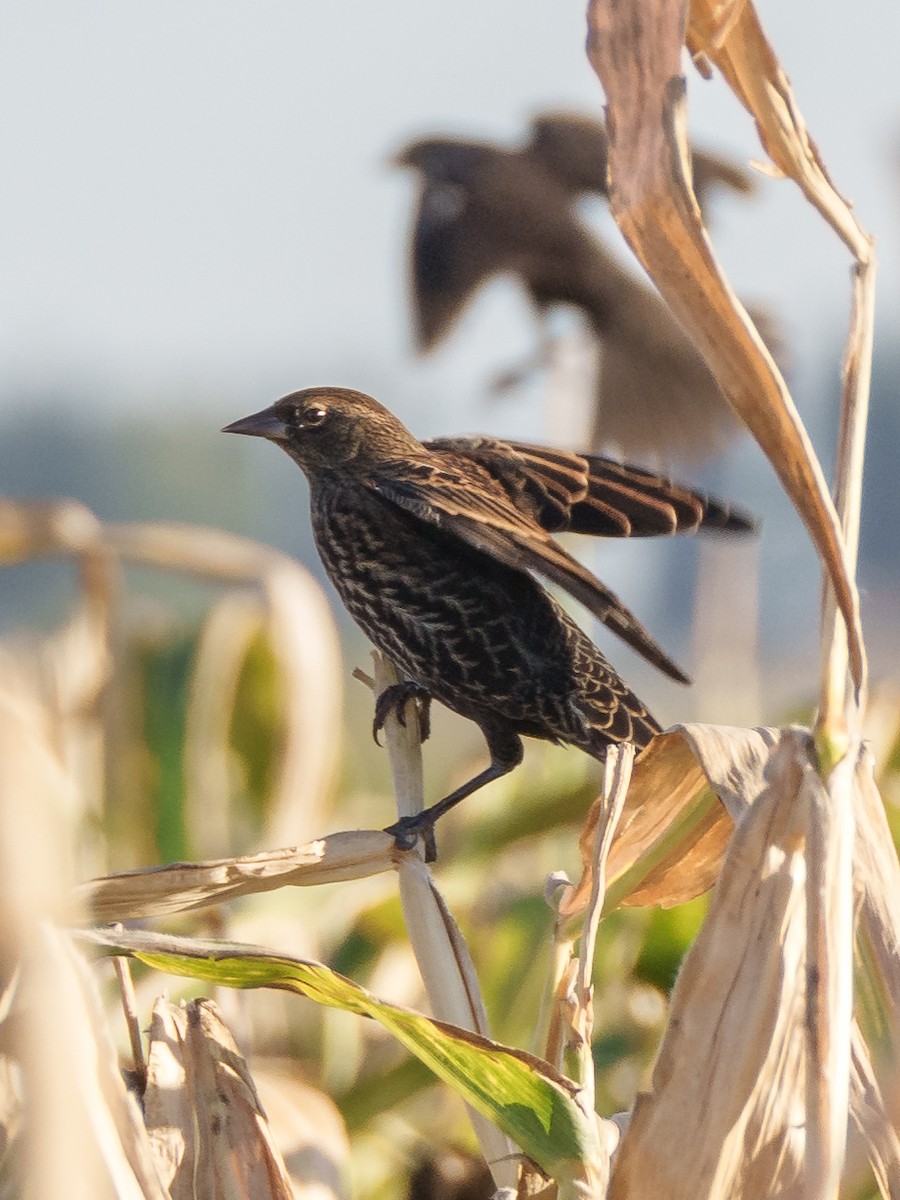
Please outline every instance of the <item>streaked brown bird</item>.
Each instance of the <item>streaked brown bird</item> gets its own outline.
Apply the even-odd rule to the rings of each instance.
[[[688,680],[617,597],[554,540],[552,534],[564,531],[614,537],[658,535],[708,528],[739,531],[753,527],[744,515],[715,500],[645,471],[601,458],[486,438],[450,438],[421,442],[381,404],[365,394],[344,388],[322,387],[293,392],[267,409],[226,426],[224,431],[263,437],[278,443],[303,470],[309,481],[313,535],[324,566],[347,609],[375,645],[389,657],[407,682],[381,695],[376,710],[375,734],[391,706],[422,691],[480,726],[491,756],[490,766],[423,813],[390,828],[406,846],[422,831],[428,840],[436,818],[483,785],[511,771],[522,759],[522,735],[571,744],[602,760],[609,744],[628,740],[643,748],[660,726],[579,627],[533,576],[533,572],[564,588],[649,661],[678,681]]]
[[[481,286],[500,273],[516,275],[541,314],[554,304],[571,304],[583,313],[602,350],[591,439],[594,448],[613,446],[626,457],[691,462],[722,451],[741,428],[705,362],[657,292],[621,266],[579,216],[573,201],[582,190],[605,191],[606,131],[596,122],[549,114],[535,120],[532,142],[519,151],[469,140],[430,138],[410,143],[395,159],[396,165],[414,169],[422,179],[411,244],[411,283],[416,345],[427,352],[443,340]],[[729,175],[723,166],[717,177],[713,157],[694,159],[703,166],[704,192]],[[774,340],[774,329],[763,313],[755,313],[766,340]],[[742,174],[735,167],[731,187]]]

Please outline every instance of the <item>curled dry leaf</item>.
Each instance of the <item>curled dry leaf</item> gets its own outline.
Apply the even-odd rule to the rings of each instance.
[[[815,143],[809,134],[788,79],[764,33],[754,6],[749,0],[724,6],[711,0],[691,0],[685,39],[692,54],[704,56],[720,70],[734,93],[755,120],[762,144],[779,171],[797,182],[809,200],[837,232],[857,259],[866,260],[872,252],[872,241],[857,221],[851,206],[835,188]]]
[[[638,1098],[614,1168],[610,1198],[636,1200],[644,1196],[745,1198],[788,1193],[803,1171],[806,1051],[806,971],[816,966],[807,944],[805,848],[814,814],[813,796],[823,788],[811,761],[810,736],[787,731],[771,759],[767,786],[738,826],[728,852],[706,922],[684,963],[672,995],[670,1019],[653,1074],[652,1090]]]
[[[230,803],[233,753],[229,737],[241,673],[251,646],[262,631],[265,611],[260,597],[242,589],[227,594],[212,607],[202,624],[190,676],[184,738],[185,820],[193,853],[206,858],[226,855],[235,845],[231,824]]]
[[[855,257],[851,319],[844,360],[842,404],[834,495],[843,528],[846,570],[851,578],[855,568],[859,531],[864,447],[870,383],[874,325],[875,263],[872,238],[860,225],[849,203],[833,185],[817,147],[808,132],[788,81],[765,35],[752,2],[719,6],[712,0],[692,0],[686,37],[691,51],[717,66],[741,103],[754,118],[761,141],[778,170],[797,183],[810,203],[820,212]],[[818,726],[830,737],[840,734],[838,749],[845,739],[847,640],[835,614],[834,598],[828,595],[823,615],[823,641],[824,669]]]
[[[864,682],[865,662],[856,589],[844,557],[841,527],[820,466],[782,376],[716,260],[691,189],[681,59],[685,36],[686,4],[660,0],[590,0],[588,53],[605,91],[608,103],[610,207],[628,242],[709,365],[725,395],[767,455],[808,530],[826,566],[848,631],[851,671],[858,688]],[[736,23],[715,26],[720,40],[733,33],[742,13],[753,13],[749,0],[730,7]],[[796,154],[801,157],[807,151],[798,144]]]
[[[137,1107],[125,1088],[104,1015],[97,982],[66,935],[52,924],[53,919],[72,919],[71,895],[67,895],[74,822],[78,812],[78,789],[61,759],[53,725],[40,696],[24,685],[16,693],[0,690],[0,977],[5,982],[0,1013],[4,1053],[4,1084],[11,1085],[21,1105],[21,1141],[3,1163],[3,1187],[10,1194],[43,1197],[72,1195],[74,1180],[84,1195],[164,1200],[165,1192],[156,1175]],[[10,1093],[3,1097],[4,1119],[10,1121]],[[10,1131],[15,1132],[16,1115],[13,1111]]]
[[[82,504],[68,500],[20,503],[0,497],[0,565],[47,557],[76,556],[80,565],[94,645],[94,675],[107,670],[108,610],[112,602],[112,567],[118,563],[134,563],[257,588],[265,599],[261,616],[281,677],[282,748],[264,843],[280,845],[307,835],[337,777],[341,700],[340,652],[336,628],[323,593],[308,571],[293,559],[269,547],[222,530],[179,523],[103,523]],[[193,783],[199,778],[197,759],[208,760],[209,730],[196,730],[196,718],[189,732],[189,763]],[[205,703],[221,683],[226,672],[207,656],[197,683]],[[219,732],[225,718],[218,703]],[[192,715],[195,719],[200,705],[193,705]],[[221,653],[221,639],[212,649]]]
[[[554,931],[552,978],[545,1002],[548,1012],[545,1056],[557,1067],[564,1066],[581,1090],[586,1108],[593,1112],[596,1102],[593,1034],[594,1026],[593,983],[596,942],[605,895],[606,862],[622,812],[632,774],[635,747],[626,743],[610,748],[604,763],[603,784],[590,852],[592,879],[577,947],[569,932],[571,925],[561,907]],[[597,1130],[606,1155],[598,1175],[599,1194],[605,1197],[608,1186],[610,1163],[621,1136],[615,1122],[598,1117]],[[533,1169],[525,1163],[519,1189],[519,1195],[541,1194]]]
[[[51,556],[70,556],[74,561],[80,586],[77,601],[67,619],[50,634],[31,633],[6,638],[0,648],[0,677],[4,691],[17,704],[38,705],[48,751],[66,765],[75,808],[90,805],[103,772],[110,732],[102,720],[107,689],[114,667],[110,620],[114,608],[117,580],[115,565],[100,541],[101,522],[82,504],[72,501],[14,501],[0,497],[0,567]],[[25,764],[24,780],[32,773]],[[76,784],[87,784],[79,794]]]
[[[87,507],[79,502],[67,499],[25,503],[0,496],[0,563],[10,565],[45,556],[79,552],[95,545],[101,526],[100,521]]]
[[[607,863],[606,912],[621,904],[670,906],[686,902],[710,888],[716,880],[734,825],[764,787],[763,771],[778,736],[776,730],[736,728],[697,724],[677,726],[657,737],[636,762],[624,809]],[[559,909],[561,916],[573,916],[583,911],[591,891],[594,832],[603,798],[593,804],[580,838],[583,873],[578,885]]]
[[[210,1200],[292,1200],[294,1194],[284,1162],[275,1145],[247,1065],[212,1001],[200,998],[180,1008],[158,1000],[151,1019],[147,1085],[144,1096],[145,1120],[157,1167],[173,1200],[192,1200],[199,1195]]]
[[[216,904],[244,895],[274,890],[286,886],[306,886],[362,878],[391,869],[395,864],[394,839],[381,831],[349,831],[330,835],[299,847],[290,847],[249,856],[133,870],[90,881],[76,888],[76,899],[95,920],[102,923],[160,916]]]

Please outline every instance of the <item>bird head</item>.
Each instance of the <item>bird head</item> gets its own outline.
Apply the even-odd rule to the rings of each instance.
[[[282,398],[270,407],[226,426],[222,431],[266,438],[280,445],[308,476],[333,471],[364,471],[378,464],[421,449],[420,444],[399,420],[375,399],[359,391],[335,387],[316,387],[294,392]]]
[[[392,158],[392,164],[397,167],[416,170],[433,183],[443,183],[467,186],[471,184],[474,175],[483,167],[505,152],[488,144],[460,139],[433,137],[410,142]]]

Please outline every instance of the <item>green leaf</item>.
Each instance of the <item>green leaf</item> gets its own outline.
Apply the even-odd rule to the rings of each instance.
[[[158,970],[233,987],[272,987],[294,991],[324,1005],[357,1013],[377,1020],[470,1105],[502,1128],[546,1174],[561,1184],[586,1180],[603,1158],[595,1117],[580,1108],[575,1085],[538,1058],[378,999],[359,985],[318,963],[275,954],[257,947],[129,931],[95,930],[77,936],[108,952],[125,953]]]
[[[666,993],[671,990],[684,957],[698,933],[708,910],[708,896],[701,896],[685,904],[669,909],[652,909],[650,913],[642,947],[634,966],[634,976]]]

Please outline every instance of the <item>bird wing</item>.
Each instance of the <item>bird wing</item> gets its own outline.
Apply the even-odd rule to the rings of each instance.
[[[609,141],[605,123],[593,117],[573,112],[549,111],[537,114],[531,119],[528,151],[548,172],[575,192],[593,192],[608,196],[607,174]],[[753,194],[756,180],[743,165],[730,158],[692,147],[691,156],[693,188],[702,209],[706,205],[709,193],[719,187],[743,194]]]
[[[607,537],[644,537],[696,532],[699,528],[743,533],[756,527],[748,515],[722,501],[653,472],[609,458],[488,438],[439,439],[426,444],[431,449],[444,449],[464,454],[481,464],[499,481],[515,505],[523,509],[549,532],[569,532]]]
[[[428,351],[444,338],[476,291],[506,264],[495,259],[490,244],[483,235],[465,189],[459,185],[445,182],[426,182],[422,189],[414,224],[411,247],[411,278],[417,345],[420,350]]]
[[[685,683],[690,680],[616,595],[554,541],[549,532],[526,510],[517,506],[503,485],[484,466],[470,457],[439,445],[423,460],[406,459],[386,463],[366,482],[375,491],[422,521],[446,530],[470,546],[517,570],[535,572],[563,588],[640,654],[672,678]]]
[[[546,112],[534,116],[531,122],[528,150],[532,157],[557,180],[576,192],[592,192],[606,196],[608,192],[607,172],[609,143],[605,125],[600,121],[585,115],[562,112]]]

